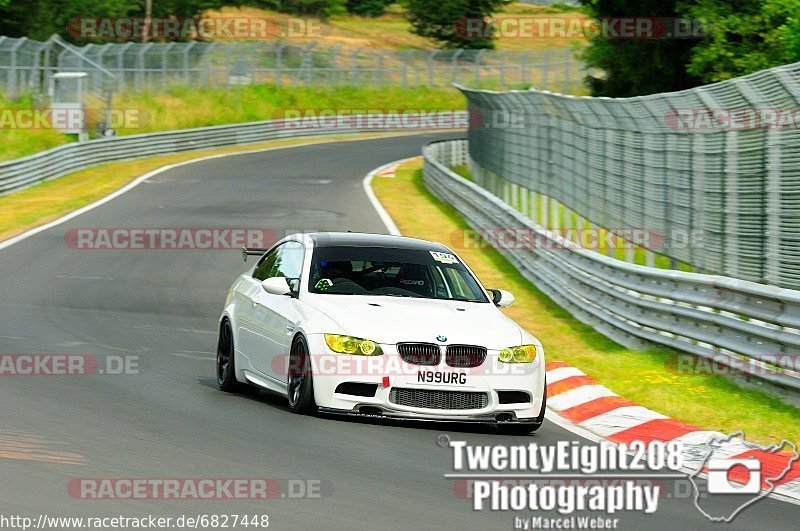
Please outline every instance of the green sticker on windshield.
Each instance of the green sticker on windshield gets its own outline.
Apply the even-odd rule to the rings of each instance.
[[[315,288],[316,289],[320,291],[326,291],[333,285],[332,281],[326,278],[323,278],[316,283]]]

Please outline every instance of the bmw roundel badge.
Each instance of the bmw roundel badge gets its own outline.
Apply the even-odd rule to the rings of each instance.
[[[447,337],[443,335],[438,335],[436,339],[440,342],[445,342],[447,341]]]

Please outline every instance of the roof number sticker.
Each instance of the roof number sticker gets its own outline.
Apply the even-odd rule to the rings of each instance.
[[[454,254],[430,251],[430,253],[435,260],[442,263],[447,264],[457,264],[458,260]]]

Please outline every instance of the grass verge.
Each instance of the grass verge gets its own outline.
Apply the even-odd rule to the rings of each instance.
[[[159,167],[209,155],[224,153],[246,152],[264,148],[296,145],[312,141],[320,143],[372,137],[377,135],[357,135],[320,137],[312,139],[306,138],[275,140],[242,148],[241,146],[183,153],[152,158],[101,165],[67,175],[0,198],[0,242],[32,228],[47,223],[96,201],[115,191],[136,178]]]
[[[124,135],[283,118],[285,110],[328,110],[373,109],[375,113],[384,110],[460,110],[466,107],[464,97],[453,87],[314,87],[299,86],[290,88],[273,85],[252,85],[234,88],[173,87],[159,92],[123,93],[115,97],[112,107],[133,117],[128,123],[116,128],[118,134]],[[17,129],[0,123],[0,161],[14,159],[74,141],[75,136],[61,134],[52,129],[42,128]],[[26,97],[10,102],[0,95],[0,110],[10,111],[35,108],[33,102]]]
[[[774,443],[784,438],[794,441],[800,440],[800,411],[765,393],[740,388],[724,378],[719,376],[677,374],[671,369],[674,353],[666,350],[635,351],[622,347],[577,320],[551,300],[520,274],[498,251],[490,248],[479,249],[453,245],[486,286],[508,289],[515,294],[517,302],[504,312],[541,340],[551,361],[562,360],[579,368],[617,393],[663,414],[706,428],[728,433],[743,428],[750,440],[766,443]],[[427,190],[422,179],[420,159],[401,165],[394,178],[376,178],[373,182],[374,191],[404,235],[444,242],[464,241],[460,231],[468,228],[462,217],[450,206],[442,203]]]

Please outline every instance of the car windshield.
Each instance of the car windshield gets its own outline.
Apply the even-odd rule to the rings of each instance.
[[[321,247],[314,250],[308,289],[313,293],[348,295],[390,296],[465,301],[470,302],[489,302],[476,280],[454,254],[414,249],[401,249],[374,247]]]

